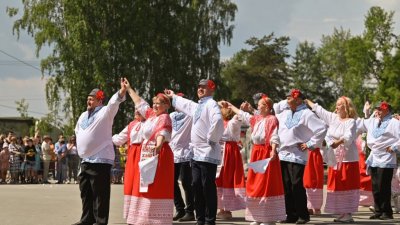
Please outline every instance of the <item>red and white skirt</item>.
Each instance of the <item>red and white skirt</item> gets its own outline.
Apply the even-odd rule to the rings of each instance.
[[[140,183],[140,175],[139,171],[138,160],[133,167],[132,192],[131,196],[125,195],[124,204],[129,206],[126,212],[127,224],[144,225],[160,224],[161,225],[172,224],[173,212],[174,205],[173,201],[174,193],[174,164],[172,151],[167,143],[164,143],[159,155],[159,158],[154,183],[149,185],[147,193],[139,193]]]
[[[362,206],[372,206],[374,203],[372,192],[372,183],[371,176],[367,174],[367,170],[366,172],[367,167],[365,162],[366,160],[366,156],[364,152],[362,150],[361,144],[362,140],[360,136],[356,142],[357,147],[359,155],[359,166],[360,186],[360,196],[359,205]]]
[[[323,158],[320,152],[320,148],[317,148],[308,152],[309,154],[308,161],[305,167],[303,178],[303,185],[306,190],[307,198],[307,207],[310,209],[321,209],[323,204],[323,193],[324,177]]]
[[[357,212],[359,203],[360,191],[359,166],[359,162],[342,162],[339,168],[335,170],[331,167],[329,167],[328,172],[327,197],[324,211],[330,213],[337,214],[350,213]]]
[[[138,164],[140,157],[141,145],[139,144],[133,144],[131,145],[130,145],[127,151],[127,158],[125,166],[124,179],[124,200],[125,198],[123,209],[123,218],[125,218],[126,219],[129,212],[130,206],[130,199],[132,198],[134,177],[137,175],[135,174],[138,170]]]
[[[278,157],[274,160],[269,162],[266,172],[264,174],[256,173],[251,169],[249,169],[247,178],[246,191],[247,196],[245,218],[247,221],[268,222],[272,222],[286,219],[286,214],[284,192],[280,162]],[[263,145],[253,145],[251,156],[251,162],[265,159],[270,157],[272,147]]]
[[[245,201],[246,197],[245,184],[245,180],[243,164],[242,158],[237,142],[229,141],[225,143],[223,165],[220,172],[219,176],[216,180],[217,191],[218,201],[218,208],[227,211],[231,211],[245,209]]]

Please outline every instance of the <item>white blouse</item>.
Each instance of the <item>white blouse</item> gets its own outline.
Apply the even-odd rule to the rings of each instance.
[[[358,151],[356,144],[356,123],[355,119],[340,120],[339,116],[335,113],[330,112],[326,110],[319,105],[315,103],[312,109],[317,115],[321,119],[329,126],[327,132],[325,140],[327,141],[327,145],[331,146],[335,140],[343,139],[344,143],[336,148],[333,149],[336,157],[339,157],[342,148],[344,152],[343,162],[355,162],[359,160]]]
[[[230,120],[229,120],[227,125],[224,129],[224,132],[221,140],[224,141],[233,141],[237,142],[240,141],[240,137],[242,121],[241,117],[237,115],[236,115]]]
[[[136,122],[138,123],[134,124],[131,130],[130,134],[128,134],[128,129],[129,125],[127,126],[118,134],[113,135],[112,139],[114,144],[119,146],[122,145],[127,142],[128,138],[129,135],[130,139],[130,144],[138,144],[142,143],[143,139],[142,129],[141,129],[143,125],[143,122]]]
[[[136,111],[137,109],[141,115],[146,118],[146,120],[143,124],[142,127],[143,134],[143,138],[147,141],[150,139],[154,132],[156,127],[159,120],[159,116],[151,116],[148,118],[145,117],[148,110],[152,110],[147,102],[146,102],[142,99],[141,103],[136,107]],[[158,136],[164,136],[166,142],[169,142],[171,139],[171,132],[168,131],[164,129],[158,132]],[[155,135],[154,140],[156,140],[156,136]]]
[[[265,128],[266,118],[263,119],[258,121],[255,124],[251,134],[252,142],[255,144],[263,145],[266,143],[265,136],[266,136],[265,132]],[[271,146],[273,143],[279,145],[278,127],[276,127],[273,132],[270,141]],[[250,125],[250,119],[254,116],[244,111],[240,111],[240,114],[243,118],[243,122],[248,125]]]

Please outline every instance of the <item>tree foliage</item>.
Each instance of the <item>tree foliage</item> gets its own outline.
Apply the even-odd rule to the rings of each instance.
[[[15,102],[17,106],[16,105],[16,110],[20,113],[20,117],[25,118],[29,117],[28,116],[28,114],[29,102],[28,104],[24,98],[23,98],[19,101],[15,101]]]
[[[34,37],[37,48],[37,55],[44,45],[50,45],[53,50],[52,54],[40,62],[43,73],[51,74],[46,87],[47,100],[51,110],[57,113],[66,113],[73,123],[84,110],[87,94],[95,87],[101,87],[109,97],[116,92],[119,85],[119,78],[123,76],[128,78],[135,89],[147,100],[156,93],[167,87],[184,92],[190,97],[195,96],[197,84],[200,79],[208,77],[218,80],[220,70],[219,57],[219,47],[221,43],[229,44],[232,37],[233,25],[230,24],[234,19],[237,8],[230,0],[120,0],[112,1],[90,0],[85,1],[71,0],[46,0],[40,1],[24,0],[23,16],[14,22],[14,30],[18,35],[23,29]],[[121,129],[133,116],[133,105],[123,104],[115,122],[116,129]],[[17,9],[7,9],[10,16],[17,16]]]
[[[287,47],[289,39],[288,37],[275,37],[273,33],[259,39],[254,37],[245,42],[252,48],[250,49],[243,49],[235,54],[233,58],[225,63],[222,73],[222,77],[231,91],[230,100],[236,103],[238,103],[243,100],[252,101],[251,99],[252,95],[258,92],[266,93],[268,96],[275,100],[283,99],[287,90],[288,76],[288,68],[285,59],[289,57]]]
[[[290,67],[290,74],[293,81],[291,86],[293,88],[297,88],[303,91],[309,99],[316,101],[324,107],[329,107],[336,97],[332,94],[333,83],[332,78],[328,76],[324,76],[322,69],[322,63],[321,56],[318,52],[318,50],[313,44],[306,41],[299,44],[296,49],[295,56],[293,57],[293,61]]]

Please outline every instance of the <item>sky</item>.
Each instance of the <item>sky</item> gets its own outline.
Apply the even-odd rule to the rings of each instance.
[[[234,23],[235,29],[230,46],[221,46],[221,59],[228,59],[241,49],[249,47],[243,42],[252,37],[260,38],[273,32],[277,36],[288,36],[291,40],[288,47],[291,54],[293,54],[297,44],[303,41],[309,41],[319,46],[322,35],[330,35],[335,27],[347,29],[354,35],[362,34],[364,27],[364,18],[371,6],[379,6],[388,11],[394,11],[394,21],[400,21],[400,1],[396,0],[232,0],[238,7]],[[48,111],[45,96],[45,85],[47,77],[42,75],[40,71],[40,59],[46,57],[51,50],[47,47],[36,56],[36,49],[33,38],[22,31],[19,38],[12,33],[12,26],[15,19],[8,17],[6,10],[7,6],[22,8],[22,0],[0,0],[0,7],[0,117],[10,117],[19,116],[15,101],[19,101],[24,98],[29,104],[28,115],[37,118],[43,117]],[[400,34],[400,23],[396,23],[395,28],[395,34]],[[19,62],[8,55],[10,55],[31,65],[31,67]]]

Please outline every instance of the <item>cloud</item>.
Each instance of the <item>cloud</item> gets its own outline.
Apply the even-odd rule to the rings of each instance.
[[[30,45],[23,43],[18,42],[16,43],[15,43],[17,48],[20,50],[23,56],[22,59],[25,60],[37,60],[34,50],[32,45]]]
[[[9,78],[3,79],[0,83],[0,90],[2,90],[0,94],[0,117],[13,116],[19,115],[16,109],[15,101],[19,101],[24,98],[29,105],[28,111],[28,115],[34,117],[39,118],[43,116],[48,113],[47,103],[45,97],[45,86],[46,80],[39,78],[20,79],[16,78]]]

